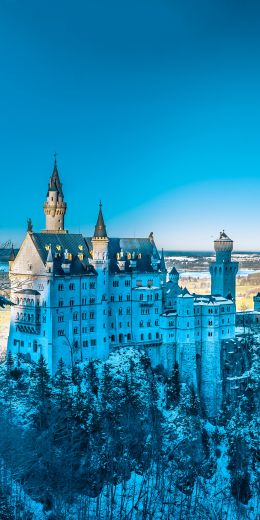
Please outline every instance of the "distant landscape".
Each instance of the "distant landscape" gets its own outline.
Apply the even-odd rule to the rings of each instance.
[[[174,265],[180,274],[180,285],[187,288],[191,293],[195,292],[199,294],[205,294],[210,292],[210,279],[209,266],[210,262],[214,261],[214,252],[204,251],[164,251],[168,272]],[[237,310],[253,309],[253,297],[260,289],[260,252],[235,252],[232,256],[233,260],[239,262],[239,270],[237,278]],[[8,268],[8,262],[9,250],[2,250],[0,254],[0,275],[2,278],[7,276]]]

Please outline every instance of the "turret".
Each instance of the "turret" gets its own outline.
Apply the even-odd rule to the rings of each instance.
[[[106,228],[103,216],[102,208],[102,204],[100,201],[99,208],[99,212],[92,240],[93,251],[92,256],[93,260],[105,261],[108,257],[108,246],[109,240],[107,236]]]
[[[214,241],[214,248],[216,252],[216,261],[212,263],[210,267],[211,281],[211,293],[214,295],[220,295],[226,298],[229,298],[235,301],[236,289],[236,275],[238,271],[238,262],[232,262],[231,255],[233,248],[233,241],[227,235],[224,230],[220,234],[219,238]]]
[[[67,205],[65,201],[62,188],[62,184],[60,180],[57,167],[56,156],[55,156],[53,172],[49,182],[47,194],[47,199],[44,205],[44,211],[46,218],[46,229],[42,232],[49,233],[67,233],[64,229],[64,218],[66,213]]]
[[[9,257],[9,271],[13,270],[12,269],[13,263],[15,259],[15,254],[13,246],[13,244],[12,244]]]

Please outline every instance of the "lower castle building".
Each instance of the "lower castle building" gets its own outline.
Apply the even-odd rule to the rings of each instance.
[[[42,232],[34,232],[30,220],[26,236],[16,257],[11,253],[9,263],[9,274],[11,282],[11,299],[16,305],[12,307],[8,347],[11,354],[21,354],[29,360],[37,361],[42,353],[51,373],[55,373],[60,357],[70,366],[76,362],[97,358],[106,360],[111,350],[128,345],[144,347],[149,355],[153,366],[161,365],[170,372],[176,360],[179,365],[181,381],[193,385],[198,391],[209,415],[215,416],[221,402],[221,378],[220,355],[222,340],[235,338],[235,283],[238,264],[231,261],[232,241],[223,231],[215,242],[216,260],[210,267],[212,282],[212,295],[194,295],[179,286],[179,275],[174,267],[168,274],[163,253],[159,254],[152,233],[146,238],[128,238],[108,237],[101,205],[92,238],[70,233],[63,228],[67,209],[55,159],[53,172],[48,187],[47,199],[44,204],[46,227]]]

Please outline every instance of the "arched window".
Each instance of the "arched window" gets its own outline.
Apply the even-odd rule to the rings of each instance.
[[[111,337],[111,342],[115,342],[115,337],[113,334]]]
[[[148,340],[151,340],[152,338],[152,334],[150,332],[148,335]]]
[[[119,343],[123,343],[123,334],[119,334]]]
[[[144,334],[141,334],[140,337],[141,341],[145,340],[144,339]]]
[[[131,335],[129,332],[127,335],[127,340],[130,341],[131,339]]]

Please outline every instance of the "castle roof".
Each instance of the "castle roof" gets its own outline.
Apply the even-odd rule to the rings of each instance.
[[[139,272],[155,272],[151,264],[153,258],[160,262],[160,256],[154,242],[149,239],[151,238],[117,238],[113,237],[109,238],[108,247],[109,270],[112,273],[120,272],[117,262],[117,253],[121,253],[121,249],[125,254],[125,267],[124,272],[132,272],[131,261],[133,258],[136,262],[136,266],[135,270]],[[92,250],[92,237],[87,237],[86,240],[89,250]],[[127,257],[131,255],[131,259]]]
[[[75,234],[67,233],[63,234],[47,233],[32,233],[31,237],[40,256],[44,264],[52,258],[53,264],[53,273],[63,275],[64,273],[62,266],[65,262],[64,253],[66,252],[71,255],[70,266],[71,264],[70,274],[79,274],[84,273],[95,274],[95,268],[87,261],[90,257],[89,250],[85,239],[82,234]]]

